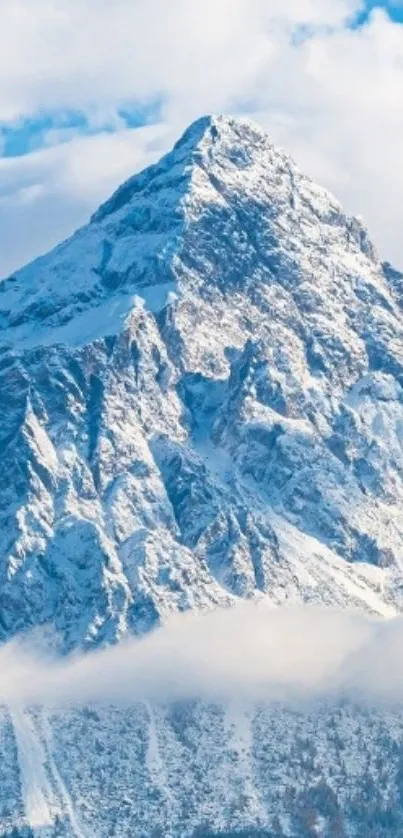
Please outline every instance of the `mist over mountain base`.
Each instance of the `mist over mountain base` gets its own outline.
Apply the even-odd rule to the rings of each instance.
[[[403,827],[403,683],[399,667],[403,628],[402,619],[385,621],[349,611],[301,606],[273,608],[263,603],[244,603],[230,609],[181,616],[141,639],[127,640],[116,646],[64,659],[39,653],[37,639],[35,645],[12,643],[0,650],[0,763],[2,767],[1,819],[7,835],[63,836],[181,836],[195,838],[219,835],[289,838],[385,836]]]

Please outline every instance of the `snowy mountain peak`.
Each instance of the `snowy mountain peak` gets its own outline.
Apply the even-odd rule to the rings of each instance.
[[[258,154],[272,148],[269,138],[261,128],[250,120],[223,116],[210,115],[200,118],[191,124],[174,146],[172,150],[157,163],[140,174],[136,174],[118,188],[112,197],[102,205],[92,217],[92,221],[98,222],[129,204],[132,199],[136,199],[140,190],[151,187],[164,178],[172,184],[172,174],[177,180],[178,185],[190,190],[193,170],[199,166],[207,168],[218,158],[222,163],[225,156],[227,165],[242,166],[252,162],[252,153]],[[180,199],[183,189],[178,189],[178,199]],[[285,154],[283,159],[288,159]]]
[[[39,623],[56,627],[66,647],[112,640],[129,631],[142,632],[173,611],[264,595],[277,603],[286,599],[353,604],[386,615],[401,609],[400,558],[403,545],[403,372],[402,279],[391,267],[380,263],[363,223],[344,214],[338,202],[300,172],[288,156],[274,148],[263,131],[246,120],[210,116],[195,123],[162,161],[128,180],[77,234],[0,284],[0,442],[2,446],[0,602],[0,634],[6,637]]]
[[[203,282],[223,288],[247,287],[263,280],[265,286],[272,285],[273,278],[283,286],[300,285],[307,271],[320,282],[333,276],[337,295],[340,258],[348,259],[349,287],[352,292],[356,275],[380,272],[379,260],[363,223],[344,214],[337,200],[302,174],[287,155],[273,147],[264,131],[247,120],[224,117],[206,117],[192,124],[170,153],[155,165],[127,180],[93,216],[90,223],[49,253],[0,284],[0,342],[29,345],[90,339],[99,334],[119,332],[137,294],[152,311],[163,309],[171,292],[177,292],[183,285]],[[220,261],[220,253],[228,247],[234,259]],[[334,293],[327,280],[322,293]],[[382,293],[389,293],[384,280]],[[201,260],[205,270],[196,269]],[[195,262],[189,262],[189,248]]]
[[[210,115],[198,119],[188,127],[173,149],[174,153],[186,152],[191,155],[204,151],[212,156],[214,155],[214,149],[221,147],[241,146],[259,148],[269,148],[273,147],[266,132],[256,123],[246,118],[221,115]]]

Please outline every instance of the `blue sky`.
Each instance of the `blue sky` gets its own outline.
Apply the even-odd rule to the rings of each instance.
[[[152,102],[146,105],[133,103],[117,109],[116,113],[112,119],[99,120],[94,124],[85,112],[77,110],[55,110],[20,119],[0,125],[1,153],[3,157],[20,156],[39,149],[54,141],[54,138],[64,141],[76,135],[89,136],[102,132],[114,132],[125,128],[135,128],[157,121],[159,116],[160,106],[158,102]]]
[[[163,153],[191,120],[206,112],[248,113],[266,127],[275,142],[288,149],[307,172],[338,195],[350,211],[365,216],[382,253],[403,266],[400,224],[400,205],[403,188],[402,160],[403,136],[403,1],[381,5],[369,0],[364,9],[360,0],[171,0],[147,0],[80,0],[2,0],[0,7],[0,276],[50,247],[87,219],[92,210],[125,178]]]
[[[374,7],[381,7],[385,8],[392,19],[399,22],[403,22],[403,4],[400,2],[392,2],[380,3],[375,0],[370,0],[370,2],[366,2],[365,6],[368,14]]]

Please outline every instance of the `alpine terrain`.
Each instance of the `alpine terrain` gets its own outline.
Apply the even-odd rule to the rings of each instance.
[[[195,122],[163,160],[127,181],[93,216],[89,224],[49,253],[0,283],[0,641],[46,629],[63,655],[150,632],[174,612],[230,606],[241,598],[350,607],[387,618],[403,612],[403,275],[380,260],[362,221],[345,215],[338,201],[303,175],[285,153],[274,148],[261,128],[246,120],[210,116]],[[244,706],[234,698],[230,705],[193,701],[58,711],[34,706],[0,710],[0,835],[47,838],[212,838],[216,836],[259,838],[373,838],[403,835],[403,718],[397,713],[360,708],[348,703],[290,710],[279,704]]]

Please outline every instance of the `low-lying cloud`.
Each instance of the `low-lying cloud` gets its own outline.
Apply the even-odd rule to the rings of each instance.
[[[186,699],[264,701],[268,700],[295,701],[344,696],[374,702],[403,702],[403,670],[402,665],[403,619],[383,620],[345,611],[304,606],[275,608],[263,603],[243,603],[233,608],[202,614],[188,614],[173,618],[168,624],[143,638],[126,640],[116,646],[60,660],[50,659],[31,650],[26,642],[12,642],[0,648],[0,703],[12,706],[33,703],[62,707],[101,702],[112,703],[130,703],[142,700],[166,702]]]

